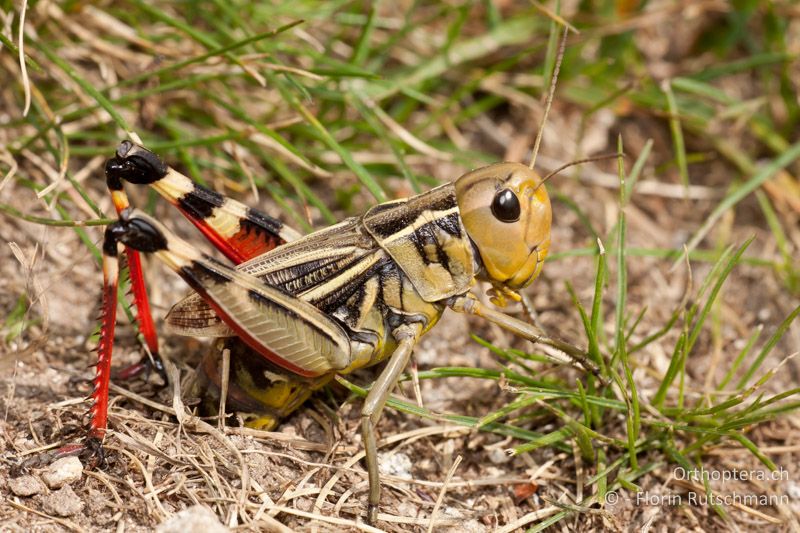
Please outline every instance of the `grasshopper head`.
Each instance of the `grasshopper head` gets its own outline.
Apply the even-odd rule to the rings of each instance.
[[[550,232],[552,215],[549,197],[539,175],[525,165],[505,162],[491,165],[465,174],[455,182],[456,196],[464,225],[482,260],[488,280],[513,290],[528,286],[539,274],[550,245]]]

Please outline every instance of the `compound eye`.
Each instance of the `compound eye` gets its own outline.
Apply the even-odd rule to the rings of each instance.
[[[519,220],[521,212],[521,207],[518,199],[515,193],[509,189],[503,189],[495,195],[491,205],[491,210],[494,216],[499,220],[506,223],[510,223]]]

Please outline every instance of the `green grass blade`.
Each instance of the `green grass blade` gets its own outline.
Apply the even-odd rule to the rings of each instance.
[[[763,331],[763,325],[759,325],[754,331],[748,340],[746,344],[739,353],[719,384],[716,390],[721,390],[730,382],[734,375],[741,365],[746,357],[749,355],[760,336]]]
[[[748,368],[744,375],[737,384],[737,388],[743,388],[759,368],[765,359],[783,336],[800,313],[800,305],[798,305],[781,323],[773,335],[772,335],[753,362]]]
[[[98,105],[106,111],[112,119],[124,132],[128,133],[133,131],[131,127],[121,114],[120,115],[110,101],[90,82],[83,77],[66,61],[59,56],[48,46],[41,42],[35,44],[36,46],[46,57],[56,65],[85,91],[90,97],[96,101]]]
[[[733,269],[738,263],[742,255],[752,242],[755,237],[751,237],[735,252],[725,264],[720,274],[717,278],[703,308],[693,325],[687,342],[687,353],[691,351],[704,325],[706,319],[724,283]]]
[[[690,251],[694,249],[706,235],[717,223],[722,214],[733,207],[755,190],[779,171],[792,163],[800,157],[800,142],[792,145],[783,153],[759,171],[751,178],[728,195],[717,206],[708,217],[705,222],[686,246]]]
[[[684,187],[688,187],[689,183],[688,165],[687,161],[685,143],[681,126],[679,112],[678,108],[671,85],[671,81],[667,80],[661,86],[666,96],[668,106],[670,130],[673,138],[673,145],[679,172]]]

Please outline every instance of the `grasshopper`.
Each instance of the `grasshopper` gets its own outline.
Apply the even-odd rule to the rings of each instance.
[[[369,479],[368,521],[375,522],[380,495],[376,431],[381,412],[421,336],[431,329],[446,309],[479,316],[530,341],[545,341],[580,359],[589,371],[597,370],[567,344],[545,337],[539,328],[482,304],[471,292],[479,279],[490,282],[497,305],[514,298],[540,274],[550,246],[551,208],[544,181],[533,169],[518,163],[497,163],[465,174],[458,179],[411,198],[378,204],[362,215],[304,236],[270,216],[194,183],[142,146],[124,140],[105,167],[107,182],[119,219],[106,228],[103,247],[104,282],[100,340],[86,448],[101,451],[107,425],[108,392],[117,300],[118,257],[123,248],[127,254],[135,303],[139,312],[139,325],[149,351],[158,355],[158,343],[143,281],[139,252],[153,254],[183,278],[195,292],[175,305],[164,319],[168,328],[179,334],[217,338],[214,350],[200,363],[198,384],[207,391],[205,403],[213,409],[221,396],[221,354],[227,350],[231,361],[226,406],[240,413],[248,426],[270,430],[337,374],[345,374],[386,361],[386,365],[367,396],[361,412],[361,427]],[[178,208],[231,262],[226,263],[205,254],[178,238],[156,219],[130,206],[123,182],[150,186]]]

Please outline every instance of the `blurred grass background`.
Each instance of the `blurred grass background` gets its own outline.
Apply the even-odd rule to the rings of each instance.
[[[667,464],[698,465],[717,444],[736,442],[767,468],[777,467],[758,434],[745,436],[756,423],[788,424],[786,440],[796,437],[797,363],[776,366],[800,346],[797,317],[800,291],[800,187],[798,183],[800,8],[793,0],[743,1],[369,2],[0,2],[0,240],[18,245],[3,247],[0,289],[0,346],[6,353],[4,369],[27,356],[46,366],[54,338],[91,333],[92,299],[100,295],[97,242],[112,210],[101,179],[103,162],[130,134],[199,182],[263,208],[305,232],[360,213],[375,202],[415,194],[481,165],[503,159],[527,162],[543,113],[564,20],[572,26],[537,164],[543,174],[567,162],[621,149],[627,154],[622,172],[614,160],[570,168],[549,183],[555,209],[553,256],[533,291],[542,322],[604,363],[611,387],[559,375],[540,378],[537,357],[488,344],[506,363],[500,370],[425,369],[423,380],[467,374],[520,387],[508,402],[478,416],[446,419],[514,436],[517,453],[576,450],[591,468],[581,492],[546,516],[539,528],[578,515],[612,488],[629,490]],[[698,511],[705,527],[747,519],[797,527],[797,507],[756,509],[777,521],[715,507]],[[136,204],[178,220],[147,191],[134,191]],[[685,271],[684,253],[691,259],[694,285],[674,273]],[[180,291],[167,277],[154,292]],[[624,516],[633,524],[639,517],[628,508]]]

